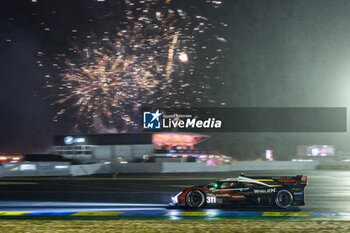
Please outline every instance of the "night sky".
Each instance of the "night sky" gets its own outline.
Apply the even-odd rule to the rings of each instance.
[[[350,2],[345,0],[306,0],[283,1],[263,0],[181,1],[156,1],[152,12],[131,14],[137,17],[171,9],[177,12],[173,21],[161,23],[159,28],[140,33],[147,38],[160,39],[150,48],[145,48],[149,56],[154,56],[160,66],[166,67],[167,55],[162,55],[162,48],[172,49],[168,44],[175,37],[164,33],[169,23],[181,32],[178,43],[174,48],[174,54],[185,52],[190,56],[187,63],[174,60],[172,73],[168,76],[175,80],[170,85],[161,83],[165,70],[159,70],[151,77],[163,85],[155,91],[143,80],[143,89],[137,91],[140,95],[118,107],[114,106],[111,117],[120,121],[112,122],[102,114],[103,110],[91,111],[78,118],[76,108],[69,107],[78,102],[75,97],[62,104],[51,104],[69,93],[62,77],[78,70],[70,68],[66,63],[74,63],[77,68],[101,61],[101,55],[91,58],[90,52],[102,47],[104,52],[113,59],[114,54],[108,50],[104,39],[125,41],[125,37],[117,34],[124,29],[129,34],[128,27],[136,19],[126,19],[126,11],[136,9],[140,1],[132,0],[81,1],[55,0],[22,1],[0,0],[0,65],[1,69],[0,88],[0,153],[50,152],[54,134],[81,133],[96,133],[128,131],[129,126],[119,126],[123,119],[118,112],[128,114],[132,119],[132,113],[123,111],[134,108],[131,103],[147,103],[163,105],[174,102],[179,105],[237,107],[348,107],[350,99]],[[338,150],[350,151],[349,133],[233,133],[215,135],[211,146],[219,147],[221,152],[237,157],[257,158],[266,149],[274,148],[277,158],[286,159],[294,155],[298,144],[334,144]],[[122,56],[140,59],[142,52],[125,50]],[[95,115],[104,127],[91,126]],[[55,117],[62,108],[67,110],[55,122]],[[124,89],[129,96],[135,86],[129,85],[131,89]],[[145,66],[137,69],[149,68],[153,65],[147,61]],[[181,12],[186,12],[188,18],[181,18]],[[147,99],[139,99],[148,91]],[[48,85],[53,87],[43,88]]]

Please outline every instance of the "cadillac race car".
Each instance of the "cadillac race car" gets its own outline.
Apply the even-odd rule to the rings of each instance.
[[[192,208],[198,208],[215,205],[235,204],[236,203],[242,204],[265,205],[274,205],[283,208],[287,208],[291,206],[298,206],[305,205],[304,200],[304,193],[307,182],[307,177],[302,175],[292,176],[253,177],[241,175],[236,178],[228,178],[220,180],[204,185],[191,187],[186,189],[172,197],[172,206],[182,206]]]

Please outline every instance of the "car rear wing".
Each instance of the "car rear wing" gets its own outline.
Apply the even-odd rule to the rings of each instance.
[[[306,186],[308,181],[306,176],[302,175],[298,175],[294,176],[268,176],[254,177],[246,176],[249,178],[253,179],[257,181],[262,182],[272,187],[304,187]]]
[[[274,180],[284,186],[289,187],[305,187],[307,184],[307,177],[302,175],[296,175],[298,176],[294,176],[288,177],[290,176],[284,177],[272,177],[273,179]]]
[[[308,181],[307,176],[302,175],[298,175],[295,177],[297,177],[299,184],[305,187],[307,185]]]

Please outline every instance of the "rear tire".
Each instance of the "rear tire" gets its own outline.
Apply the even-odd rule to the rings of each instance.
[[[293,204],[294,198],[291,192],[283,189],[284,190],[280,190],[275,194],[274,198],[274,202],[279,208],[283,208],[284,209],[289,207]]]
[[[188,207],[193,208],[199,208],[204,206],[206,202],[206,197],[204,193],[201,191],[196,189],[188,192],[186,196],[186,203]]]

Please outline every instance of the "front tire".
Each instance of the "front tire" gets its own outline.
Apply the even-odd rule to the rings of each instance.
[[[206,199],[205,195],[202,191],[198,190],[195,189],[188,192],[186,196],[186,203],[188,207],[193,208],[199,208],[204,206],[205,204]]]
[[[284,209],[290,207],[292,205],[294,200],[293,196],[291,192],[287,190],[279,190],[276,194],[274,198],[274,201],[276,205],[277,206]]]

